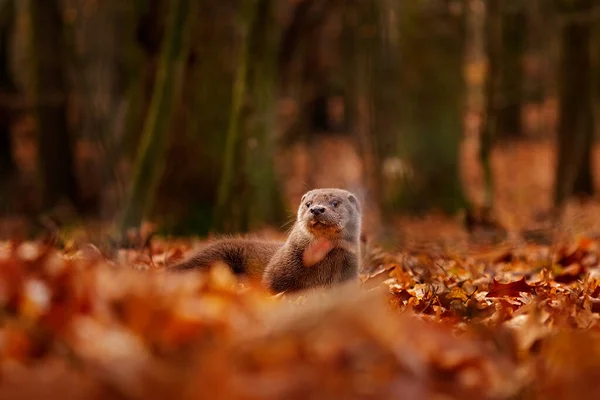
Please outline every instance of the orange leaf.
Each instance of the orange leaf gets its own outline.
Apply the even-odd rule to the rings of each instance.
[[[491,287],[486,297],[518,297],[521,292],[525,292],[530,293],[533,291],[533,287],[527,284],[524,277],[521,280],[512,282],[506,284],[498,282],[494,279]]]
[[[333,243],[329,240],[324,238],[316,240],[307,246],[303,254],[303,262],[306,267],[311,267],[323,260],[325,256],[329,253],[333,247]]]

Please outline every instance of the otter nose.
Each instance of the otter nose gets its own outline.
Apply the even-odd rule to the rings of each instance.
[[[313,215],[317,215],[322,214],[325,212],[325,207],[321,206],[312,206],[314,207],[310,208],[310,211]]]

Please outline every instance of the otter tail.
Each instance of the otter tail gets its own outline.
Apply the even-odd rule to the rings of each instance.
[[[264,269],[277,250],[284,244],[282,243],[248,239],[223,239],[212,242],[187,259],[180,262],[170,267],[169,269],[178,271],[196,269],[207,268],[216,263],[223,263],[228,265],[235,274],[242,275],[261,276]]]

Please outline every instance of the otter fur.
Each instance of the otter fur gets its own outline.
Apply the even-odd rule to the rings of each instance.
[[[279,242],[246,238],[231,238],[214,241],[201,249],[188,259],[170,268],[177,270],[204,268],[219,262],[227,264],[234,273],[261,278],[264,285],[272,292],[293,292],[322,287],[326,287],[356,279],[358,275],[360,260],[361,211],[359,203],[355,195],[343,189],[328,188],[312,190],[304,194],[298,209],[296,220],[285,242]]]

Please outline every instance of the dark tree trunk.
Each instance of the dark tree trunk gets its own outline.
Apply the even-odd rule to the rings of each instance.
[[[125,139],[125,154],[135,157],[152,97],[160,55],[161,45],[165,35],[164,15],[167,11],[165,0],[146,0],[137,12],[141,12],[136,29],[136,42],[142,51],[143,59],[140,68],[140,76],[135,89],[130,91],[130,103],[134,106],[130,108],[127,124],[129,133]]]
[[[84,100],[75,102],[77,119],[74,127],[78,132],[78,140],[93,145],[95,149],[94,156],[81,160],[76,171],[78,179],[80,201],[87,211],[104,218],[114,217],[115,206],[118,201],[116,189],[122,192],[123,186],[120,181],[119,167],[123,152],[124,138],[130,136],[138,137],[138,131],[133,135],[125,134],[125,117],[128,105],[125,88],[125,84],[133,73],[132,65],[138,58],[139,45],[131,33],[132,28],[140,17],[141,10],[136,9],[133,1],[126,4],[118,0],[108,0],[97,2],[82,2],[78,0],[69,0],[63,3],[63,7],[71,8],[76,15],[87,14],[87,16],[75,19],[72,24],[67,25],[67,31],[69,58],[76,68],[69,67],[71,78],[75,83],[70,87],[73,97]]]
[[[10,128],[10,116],[6,109],[2,109],[0,112],[0,213],[6,211],[10,205],[11,182],[15,176],[16,168],[12,153],[12,144]]]
[[[383,235],[389,227],[388,222],[381,219],[382,206],[380,166],[381,166],[380,153],[378,146],[384,144],[382,139],[392,137],[390,118],[394,113],[390,107],[397,103],[398,89],[392,84],[397,82],[389,71],[395,71],[396,53],[387,51],[393,46],[388,34],[374,35],[365,35],[366,27],[375,27],[380,32],[389,32],[398,28],[386,18],[391,9],[388,4],[375,4],[375,2],[365,2],[348,5],[345,11],[345,30],[342,39],[342,47],[347,85],[347,112],[346,124],[355,138],[359,154],[364,167],[363,181],[355,184],[350,190],[355,191],[369,207],[363,210],[363,230],[378,237]]]
[[[277,54],[280,41],[280,30],[276,16],[279,2],[275,0],[260,0],[257,4],[257,13],[252,30],[251,55],[249,74],[249,89],[253,106],[250,115],[250,121],[247,125],[249,134],[246,141],[248,181],[247,202],[245,216],[246,228],[250,230],[255,229],[267,224],[280,225],[285,219],[285,209],[279,183],[274,164],[275,154],[275,140],[274,136],[276,117],[276,85],[278,80],[277,67]]]
[[[279,23],[275,20],[278,2],[273,0],[261,0],[257,2],[246,1],[240,5],[239,15],[240,27],[240,43],[237,67],[232,96],[231,111],[217,205],[215,209],[215,225],[218,230],[228,232],[253,230],[265,225],[277,225],[284,221],[284,207],[274,164],[275,154],[275,143],[274,139],[277,72],[277,58],[280,39]]]
[[[463,119],[465,86],[463,76],[464,32],[464,15],[442,0],[428,3],[408,1],[402,3],[399,14],[400,59],[411,61],[399,64],[401,102],[398,109],[400,122],[397,127],[398,153],[402,161],[407,161],[415,175],[407,177],[407,182],[393,198],[394,206],[404,210],[423,211],[430,209],[440,209],[451,214],[467,205],[460,178],[459,159],[459,150],[463,132]]]
[[[502,34],[502,20],[500,4],[501,0],[490,0],[487,4],[486,17],[486,49],[488,66],[485,85],[485,117],[480,136],[480,140],[479,155],[483,170],[484,178],[484,206],[490,210],[493,205],[493,178],[491,162],[491,154],[494,141],[498,134],[500,122],[501,118],[499,114],[498,100],[500,89],[501,74],[499,72],[499,65],[502,60],[501,54]]]
[[[196,22],[192,25],[190,52],[187,60],[185,85],[182,89],[182,101],[175,114],[168,163],[159,189],[160,199],[153,211],[157,217],[169,217],[161,219],[161,225],[174,234],[183,234],[205,235],[214,230],[216,217],[214,212],[223,161],[223,156],[230,115],[237,54],[238,39],[231,32],[237,21],[237,10],[226,3],[214,1],[193,2],[191,19]],[[232,68],[223,68],[224,63]],[[211,57],[204,56],[211,53]]]
[[[30,0],[31,27],[33,76],[33,100],[37,121],[40,155],[40,168],[44,186],[43,203],[46,209],[52,208],[61,200],[68,200],[74,205],[78,206],[78,192],[76,180],[73,170],[73,150],[72,139],[69,135],[69,129],[67,121],[67,88],[64,74],[65,68],[63,34],[63,23],[58,0]]]
[[[0,97],[2,100],[0,103],[0,212],[4,211],[4,207],[8,207],[10,201],[9,197],[11,191],[9,186],[16,172],[16,167],[12,152],[12,148],[11,125],[13,114],[12,110],[8,107],[10,96],[14,94],[16,90],[9,68],[9,45],[14,24],[15,12],[15,5],[13,0],[6,0],[1,3],[0,12]]]
[[[524,10],[519,4],[508,4],[503,0],[500,6],[501,20],[500,24],[501,50],[497,72],[500,76],[500,101],[498,105],[497,116],[498,131],[503,137],[522,137],[522,125],[521,112],[523,92],[523,59],[526,30],[526,20]]]
[[[594,142],[593,137],[593,132],[591,129],[589,134],[585,135],[585,141],[582,159],[576,177],[573,190],[573,195],[584,196],[591,196],[594,192],[592,170],[592,147]]]
[[[591,28],[588,21],[570,21],[562,27],[560,47],[561,48],[559,83],[558,160],[556,175],[554,204],[558,207],[562,206],[569,197],[575,194],[589,194],[593,193],[591,166],[591,148],[594,130],[593,122],[591,50],[590,42],[591,38]],[[567,11],[591,12],[592,0],[581,0],[576,2],[564,2],[562,10]]]
[[[243,113],[248,87],[248,76],[249,60],[251,56],[251,33],[256,11],[254,2],[249,0],[243,0],[240,6],[239,17],[240,41],[238,57],[232,89],[232,98],[229,121],[226,137],[225,149],[216,204],[214,211],[216,228],[221,231],[231,232],[244,230],[243,216],[244,212],[242,202],[236,201],[239,197],[239,193],[243,192],[247,183],[243,166],[246,160],[241,158],[247,154],[242,150]]]
[[[183,70],[184,62],[187,56],[187,39],[190,5],[189,0],[175,0],[170,3],[168,24],[161,52],[161,58],[149,110],[145,122],[140,146],[135,163],[134,173],[131,186],[124,207],[124,211],[121,223],[121,231],[125,232],[129,228],[139,226],[143,218],[153,205],[164,167],[169,131],[174,105],[179,96],[183,82]]]

